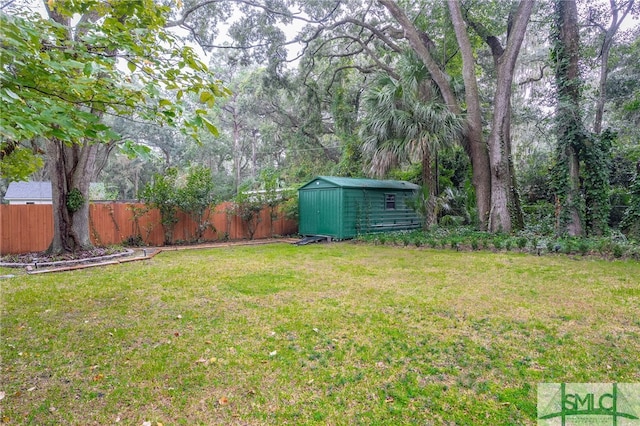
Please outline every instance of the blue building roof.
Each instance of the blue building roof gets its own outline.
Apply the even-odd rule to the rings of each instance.
[[[51,201],[52,195],[51,182],[11,182],[8,187],[4,199],[9,200],[28,200]]]

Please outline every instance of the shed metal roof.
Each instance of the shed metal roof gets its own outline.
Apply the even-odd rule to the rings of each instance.
[[[44,182],[11,182],[8,187],[4,198],[7,200],[52,200],[52,195],[51,182],[46,181]]]
[[[333,177],[328,176],[319,176],[303,186],[299,189],[304,189],[310,186],[314,182],[320,180],[338,187],[347,188],[360,188],[383,189],[406,190],[417,190],[421,187],[417,185],[406,181],[388,180],[382,180],[359,178]]]

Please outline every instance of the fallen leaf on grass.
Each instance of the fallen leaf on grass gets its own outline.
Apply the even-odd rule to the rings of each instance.
[[[229,402],[228,398],[224,397],[221,397],[218,401],[219,405],[227,405]]]
[[[93,377],[94,382],[95,381],[99,381],[103,379],[104,377],[104,375],[103,374],[99,374]]]
[[[201,358],[195,361],[196,364],[203,364],[207,365],[212,364],[222,360],[218,360],[218,358],[214,357],[208,359],[202,358]]]

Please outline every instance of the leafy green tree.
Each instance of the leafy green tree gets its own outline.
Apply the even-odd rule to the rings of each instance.
[[[507,29],[503,24],[489,27],[474,16],[473,9],[456,0],[449,0],[447,4],[462,63],[462,78],[465,88],[466,119],[465,146],[472,162],[473,178],[481,223],[491,231],[510,231],[512,226],[510,206],[517,202],[516,198],[509,190],[515,186],[513,179],[513,169],[510,163],[511,151],[510,123],[511,107],[511,89],[516,61],[533,7],[533,1],[514,2],[507,8],[508,22]],[[462,110],[452,86],[452,76],[444,66],[436,60],[432,46],[435,38],[425,34],[400,4],[392,0],[379,0],[401,27],[409,44],[426,66],[447,105],[453,113],[459,114]],[[493,97],[489,134],[485,141],[483,126],[483,117],[479,93],[475,44],[471,43],[473,32],[485,42],[491,50],[496,76],[495,93]],[[508,29],[504,47],[496,32]],[[491,11],[499,17],[504,16],[505,10],[498,7]]]
[[[593,125],[593,134],[600,135],[603,130],[603,124],[605,109],[605,105],[608,99],[607,94],[607,82],[610,73],[613,67],[610,58],[611,52],[622,24],[629,15],[633,13],[635,7],[636,15],[638,12],[638,5],[635,0],[610,0],[607,9],[606,5],[595,3],[589,5],[589,12],[587,21],[589,32],[598,48],[592,50],[597,53],[597,60],[599,60],[599,65],[594,118]]]
[[[196,230],[193,240],[198,242],[202,241],[203,235],[206,230],[213,226],[209,220],[211,211],[216,199],[214,191],[215,185],[209,168],[202,166],[195,166],[188,173],[185,184],[177,189],[176,197],[177,199],[177,205],[183,212],[187,213],[196,224]]]
[[[386,174],[392,166],[415,161],[422,165],[421,182],[425,189],[425,226],[430,227],[436,224],[435,200],[438,195],[435,169],[433,164],[438,148],[452,145],[459,137],[463,130],[462,120],[446,108],[442,103],[431,100],[433,91],[425,75],[425,68],[419,65],[415,68],[410,62],[404,71],[400,71],[401,79],[396,80],[389,76],[380,76],[375,83],[364,95],[365,116],[360,131],[364,146],[364,151],[369,155],[370,172],[379,176]]]
[[[199,127],[205,127],[215,133],[215,127],[206,117],[206,109],[197,109],[191,114],[182,109],[183,100],[194,95],[201,101],[212,104],[215,98],[225,93],[191,48],[185,47],[165,27],[170,9],[151,0],[79,1],[52,0],[45,3],[46,17],[23,10],[0,13],[3,41],[0,47],[2,58],[0,77],[0,133],[3,141],[29,141],[37,136],[45,139],[53,193],[54,235],[49,251],[56,253],[77,250],[90,247],[87,193],[94,173],[98,145],[121,139],[104,120],[108,116],[123,116],[152,121],[178,128],[190,136],[197,137]],[[161,88],[174,92],[175,98],[164,97]],[[70,194],[79,194],[71,210],[69,200]],[[118,65],[127,66],[127,73]]]
[[[177,169],[173,168],[169,168],[163,173],[159,173],[155,175],[152,182],[147,184],[140,195],[141,199],[151,207],[159,209],[164,235],[164,244],[168,245],[173,243],[174,226],[178,221],[177,215],[178,209],[177,175],[178,175]]]
[[[37,155],[37,149],[31,148],[13,140],[0,140],[0,178],[4,178],[13,181],[27,180],[29,176],[35,172],[43,166],[44,162],[41,156]]]
[[[270,228],[270,235],[274,236],[274,222],[278,219],[279,213],[279,209],[287,200],[290,196],[290,193],[283,186],[283,182],[281,178],[280,173],[272,168],[267,168],[261,171],[258,181],[259,189],[260,187],[262,201],[269,210]]]
[[[262,220],[261,213],[264,206],[264,200],[260,193],[255,191],[251,191],[248,186],[244,186],[233,199],[233,211],[242,221],[246,227],[249,235],[249,239],[253,240],[256,231],[258,226]]]

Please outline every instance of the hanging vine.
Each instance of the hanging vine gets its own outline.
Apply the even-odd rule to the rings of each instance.
[[[637,241],[640,241],[640,161],[637,162],[635,177],[630,189],[631,198],[629,206],[626,211],[621,224],[621,229],[626,232],[628,237]]]
[[[611,159],[611,150],[612,144],[617,135],[609,130],[605,130],[601,135],[593,135],[587,141],[581,153],[581,158],[584,164],[582,181],[584,187],[586,210],[586,223],[588,235],[601,236],[605,234],[608,230],[608,224],[611,207],[610,198],[610,188],[609,175]]]
[[[557,93],[556,122],[557,147],[555,164],[552,171],[553,186],[556,194],[558,233],[576,236],[583,234],[584,212],[584,200],[580,192],[580,163],[579,156],[583,148],[586,134],[582,122],[580,102],[583,85],[579,70],[579,36],[577,22],[577,10],[575,1],[555,0],[555,23],[552,32],[554,43],[552,51],[552,60],[555,66],[555,81]]]

